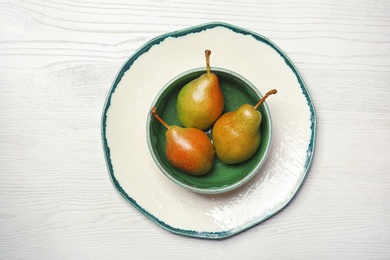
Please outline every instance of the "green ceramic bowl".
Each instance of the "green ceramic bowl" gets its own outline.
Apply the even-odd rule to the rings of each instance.
[[[196,193],[214,194],[226,192],[234,189],[242,185],[252,178],[257,173],[261,174],[261,167],[264,163],[269,152],[270,148],[272,133],[271,114],[265,101],[258,109],[262,115],[262,121],[260,129],[261,133],[261,144],[255,155],[246,161],[238,164],[229,165],[221,162],[216,155],[214,164],[210,171],[204,175],[196,176],[185,173],[173,167],[169,162],[165,154],[166,128],[150,114],[147,120],[147,141],[150,152],[155,162],[161,171],[173,182]],[[262,96],[256,87],[243,77],[236,73],[225,69],[215,67],[210,69],[218,76],[220,84],[225,100],[224,112],[233,111],[243,104],[247,103],[255,105],[260,100]],[[176,106],[177,96],[182,87],[187,83],[205,73],[205,68],[198,68],[182,73],[167,83],[157,95],[150,107],[156,106],[159,115],[170,125],[181,125],[177,119]],[[212,129],[205,131],[211,139]]]

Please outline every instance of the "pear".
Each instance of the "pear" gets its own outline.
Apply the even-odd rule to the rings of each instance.
[[[274,89],[265,94],[265,95],[255,106],[248,104],[241,105],[237,110],[223,114],[215,123],[212,130],[212,137],[215,151],[219,159],[225,163],[230,164],[239,163],[245,161],[253,156],[259,147],[261,140],[260,126],[262,119],[262,115],[257,109],[269,95],[276,94],[278,90]]]
[[[194,127],[203,130],[209,129],[212,125],[222,113],[224,106],[224,98],[219,83],[218,76],[210,71],[210,57],[211,53],[210,49],[205,51],[206,61],[206,73],[202,74],[202,75],[186,84],[180,91],[177,100],[176,108],[179,122],[186,127]]]
[[[184,172],[194,175],[202,175],[208,172],[212,167],[214,160],[214,149],[210,139],[206,134],[206,133],[196,128],[186,128],[174,125],[170,126],[157,114],[157,108],[153,107],[151,111],[155,118],[163,124],[167,128],[166,135],[166,145],[165,150],[168,161],[176,168]]]

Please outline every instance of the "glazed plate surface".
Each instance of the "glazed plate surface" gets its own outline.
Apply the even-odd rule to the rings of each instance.
[[[176,234],[212,239],[226,238],[256,225],[283,209],[298,191],[309,169],[313,155],[316,131],[316,117],[314,107],[307,88],[297,69],[289,58],[272,42],[259,34],[226,23],[210,23],[166,34],[153,39],[140,48],[128,59],[119,72],[109,92],[102,114],[102,141],[109,175],[117,191],[132,205],[147,217],[162,227]],[[278,89],[278,94],[266,101],[272,116],[273,136],[272,145],[267,159],[258,173],[249,181],[237,189],[221,194],[200,194],[185,189],[170,181],[155,164],[148,150],[146,134],[146,123],[150,113],[149,109],[156,95],[167,82],[185,71],[204,66],[204,49],[210,49],[212,66],[228,69],[241,75],[252,83],[263,93],[273,88]]]

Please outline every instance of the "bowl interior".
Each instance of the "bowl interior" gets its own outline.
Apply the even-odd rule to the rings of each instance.
[[[216,156],[214,164],[211,170],[204,175],[196,176],[185,173],[172,166],[167,159],[165,154],[166,128],[151,116],[148,120],[148,145],[154,159],[159,167],[168,178],[180,185],[200,193],[218,193],[227,191],[236,188],[248,180],[257,173],[264,162],[270,146],[271,136],[271,120],[269,110],[265,102],[258,109],[262,115],[262,121],[260,129],[261,133],[261,141],[260,146],[255,155],[246,161],[241,163],[229,165],[224,163]],[[224,113],[235,110],[240,106],[246,103],[255,105],[260,100],[262,96],[256,88],[249,87],[252,84],[235,73],[224,69],[214,68],[210,69],[218,76],[220,85],[225,99]],[[177,119],[176,104],[178,93],[185,84],[205,73],[205,69],[194,69],[180,75],[168,83],[157,96],[152,105],[157,107],[158,114],[170,125],[181,125]],[[207,132],[210,138],[212,129]]]

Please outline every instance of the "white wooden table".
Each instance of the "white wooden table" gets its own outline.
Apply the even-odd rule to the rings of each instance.
[[[390,1],[243,1],[136,1],[0,1],[0,259],[365,259],[390,259]],[[222,21],[254,31],[269,38],[292,59],[306,82],[317,112],[317,139],[313,163],[303,187],[288,207],[268,220],[238,235],[222,240],[204,240],[175,235],[159,227],[126,202],[113,187],[107,173],[101,141],[100,123],[103,104],[114,77],[127,58],[144,43],[161,34],[211,21]]]

